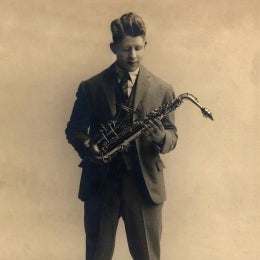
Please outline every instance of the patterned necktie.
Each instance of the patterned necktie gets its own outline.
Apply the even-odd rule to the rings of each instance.
[[[130,80],[130,77],[128,72],[126,72],[123,76],[121,82],[120,80],[120,85],[122,89],[122,91],[126,99],[128,99],[128,80]]]

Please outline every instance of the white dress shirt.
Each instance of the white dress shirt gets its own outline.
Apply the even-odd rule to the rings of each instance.
[[[128,72],[130,77],[130,78],[127,82],[127,91],[128,97],[131,95],[132,89],[134,85],[138,75],[140,67],[139,69],[138,67],[138,69],[132,72]],[[122,79],[125,72],[125,71],[121,69],[117,64],[116,66],[116,70],[118,83],[120,83]]]

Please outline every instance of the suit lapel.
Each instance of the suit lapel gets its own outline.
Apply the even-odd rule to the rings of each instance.
[[[114,117],[116,113],[116,100],[115,95],[116,81],[115,64],[113,64],[104,72],[103,83],[102,87],[111,112]],[[149,80],[149,74],[146,69],[142,66],[141,65],[137,81],[133,107],[135,111],[136,110],[140,103],[147,90],[148,90],[150,86]]]
[[[139,74],[137,79],[136,90],[134,101],[134,110],[136,110],[146,92],[149,89],[150,85],[149,80],[148,82],[149,75],[145,68],[142,65],[140,68]]]
[[[106,70],[104,75],[103,84],[102,86],[111,112],[114,117],[116,113],[116,103],[115,94],[116,80],[115,73],[114,64],[113,64]]]

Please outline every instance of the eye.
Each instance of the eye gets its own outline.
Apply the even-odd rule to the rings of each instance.
[[[139,51],[143,49],[143,46],[136,46],[132,47],[128,47],[122,48],[120,49],[124,52],[131,52],[132,50]]]
[[[127,52],[128,52],[132,49],[130,48],[123,48],[122,51]]]
[[[136,46],[135,49],[136,50],[138,51],[143,49],[143,46]]]

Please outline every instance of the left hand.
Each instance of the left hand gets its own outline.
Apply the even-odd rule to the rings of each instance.
[[[163,140],[166,134],[164,127],[161,121],[157,119],[154,119],[149,121],[150,127],[146,125],[145,128],[144,133],[145,135],[150,137],[154,142],[159,143]]]

